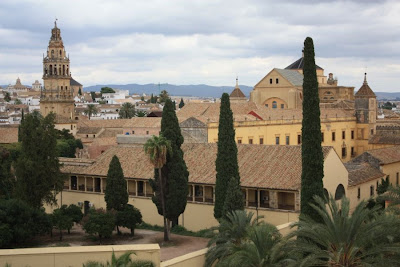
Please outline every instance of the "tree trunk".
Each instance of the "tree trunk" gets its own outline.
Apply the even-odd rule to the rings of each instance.
[[[163,186],[161,170],[161,168],[158,168],[159,178],[160,188],[161,202],[163,214],[164,230],[164,241],[169,241],[168,225],[167,222],[166,215],[165,202],[163,190],[164,189]]]

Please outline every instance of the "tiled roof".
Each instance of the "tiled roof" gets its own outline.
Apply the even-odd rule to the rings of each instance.
[[[385,144],[400,145],[400,135],[398,134],[380,133],[378,133],[374,135],[369,139],[369,144]]]
[[[359,184],[380,178],[384,177],[385,175],[384,173],[380,172],[380,170],[376,168],[375,168],[368,163],[366,162],[349,162],[344,164],[349,173],[349,186],[355,186]]]
[[[116,137],[97,137],[99,138],[95,138],[91,144],[91,146],[102,146],[117,145]]]
[[[124,126],[124,128],[134,127],[153,128],[161,128],[161,117],[134,117],[128,120],[127,120]]]
[[[302,109],[270,109],[259,106],[259,108],[253,111],[258,115],[264,120],[302,120]],[[320,111],[320,119],[339,118],[347,118],[354,117],[354,112],[342,109],[326,109],[322,108]]]
[[[239,87],[235,87],[237,88],[233,88],[235,89],[231,92],[230,97],[241,98],[246,98],[245,94],[241,91]]]
[[[279,73],[292,84],[295,86],[302,86],[303,84],[303,76],[302,74],[295,70],[287,69],[279,69],[275,68],[275,70]]]
[[[400,146],[393,146],[395,147],[391,147],[378,149],[371,150],[364,152],[370,155],[380,161],[381,164],[388,164],[396,162],[400,162]]]
[[[70,83],[71,86],[82,86],[82,84],[81,84],[75,80],[76,79],[71,78]]]
[[[363,84],[357,92],[356,91],[355,97],[358,98],[376,98],[376,96],[372,90],[369,86],[366,79],[366,72],[365,75]]]
[[[77,132],[77,134],[97,134],[103,129],[100,127],[80,127]]]
[[[92,120],[80,121],[78,127],[92,127],[111,128],[123,128],[126,122],[130,120],[128,119],[117,119],[113,120]]]
[[[257,145],[248,145],[242,144],[238,146],[238,161],[241,178],[241,185],[245,187],[278,189],[289,190],[300,190],[301,180],[301,146],[279,146]],[[127,146],[119,145],[108,150],[98,157],[93,165],[83,167],[69,166],[66,162],[62,170],[74,173],[92,175],[106,176],[111,159],[116,154],[119,158],[126,178],[141,178],[146,179],[153,178],[154,174],[153,167],[144,151],[143,146]],[[183,144],[184,157],[189,171],[189,182],[193,183],[208,184],[215,184],[216,171],[215,170],[215,163],[217,151],[217,144],[213,143],[201,144]],[[323,147],[324,158],[334,149],[331,147]]]
[[[285,69],[303,69],[304,65],[304,57],[301,57],[301,58],[297,60],[293,63],[286,67]],[[317,65],[316,64],[316,69],[323,69]]]
[[[18,128],[16,127],[0,127],[0,144],[6,144],[18,142]]]

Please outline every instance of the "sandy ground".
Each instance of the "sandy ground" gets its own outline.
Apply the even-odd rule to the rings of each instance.
[[[134,236],[130,236],[130,230],[125,228],[120,228],[122,235],[117,235],[115,230],[111,239],[102,239],[102,245],[140,244],[157,243],[161,246],[161,261],[167,260],[195,251],[205,248],[208,242],[207,238],[194,237],[171,234],[171,241],[166,243],[163,240],[163,232],[160,232],[148,230],[136,229]],[[59,242],[59,233],[57,230],[53,230],[53,238],[49,235],[40,237],[35,243],[42,247],[63,246],[80,246],[99,245],[99,240],[94,240],[84,233],[80,225],[75,225],[69,235],[65,230],[63,233],[63,240]]]

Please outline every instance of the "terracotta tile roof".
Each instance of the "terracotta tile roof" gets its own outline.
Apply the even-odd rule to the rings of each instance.
[[[300,190],[301,180],[301,146],[279,146],[257,145],[243,145],[238,145],[238,161],[241,178],[241,185],[245,187],[278,189],[291,190]],[[70,171],[75,170],[80,174],[106,176],[111,159],[115,154],[119,157],[124,173],[125,177],[148,179],[154,176],[153,167],[143,149],[143,146],[127,146],[119,145],[108,150],[98,157],[93,164],[84,168],[77,168],[69,167],[65,164],[64,169]],[[189,182],[193,183],[208,184],[215,184],[216,171],[214,166],[217,152],[217,144],[205,143],[201,144],[184,144],[182,147],[184,151],[185,159],[189,172]],[[323,147],[323,152],[325,157],[334,149],[331,147]]]
[[[358,98],[376,98],[376,96],[372,90],[369,86],[366,79],[366,72],[365,75],[363,84],[357,92],[356,91],[355,97]]]
[[[385,177],[385,174],[380,171],[379,169],[375,168],[368,163],[366,162],[348,162],[344,164],[349,173],[349,186],[354,186],[373,180]]]
[[[102,146],[117,145],[116,137],[98,137],[100,138],[95,138],[91,144],[91,146]]]
[[[370,137],[368,144],[387,144],[396,145],[400,145],[400,135],[398,134],[380,133],[378,133]]]
[[[377,159],[382,164],[388,164],[396,162],[400,162],[400,146],[396,146],[392,147],[378,149],[370,150],[363,153],[366,153]]]
[[[137,127],[150,128],[148,127],[160,128],[161,126],[161,117],[134,117],[129,120],[127,120],[124,126],[124,128],[133,127]]]
[[[77,132],[77,134],[97,134],[103,129],[100,127],[80,127]]]
[[[116,119],[114,120],[92,120],[80,121],[78,127],[92,127],[111,128],[123,128],[125,124],[129,119]]]
[[[230,97],[239,98],[246,98],[245,94],[241,91],[239,87],[235,87],[233,91],[231,92]]]
[[[119,134],[123,134],[123,129],[106,129],[97,136],[100,138],[106,138],[110,137],[114,138]]]
[[[6,144],[18,142],[18,127],[0,127],[0,144]]]

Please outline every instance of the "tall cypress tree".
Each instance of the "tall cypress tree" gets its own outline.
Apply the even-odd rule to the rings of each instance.
[[[121,211],[128,202],[127,183],[124,177],[123,171],[118,156],[114,155],[109,165],[106,182],[105,200],[106,202],[107,210],[115,209],[113,210]]]
[[[62,190],[65,177],[60,171],[60,165],[57,154],[56,145],[56,131],[54,127],[55,114],[51,113],[44,118],[36,111],[26,115],[21,125],[21,151],[15,165],[16,177],[16,196],[35,208],[40,208],[44,203],[53,204],[57,202],[55,196]]]
[[[240,187],[240,181],[236,179],[230,179],[227,189],[224,205],[223,210],[223,216],[225,216],[229,213],[236,210],[243,210],[244,208],[244,203],[243,194]]]
[[[173,102],[168,98],[165,103],[163,110],[161,124],[161,133],[166,139],[170,141],[172,152],[167,155],[167,161],[162,170],[163,179],[165,185],[165,189],[166,217],[175,224],[177,224],[179,216],[184,212],[187,203],[188,187],[188,179],[189,173],[184,158],[184,154],[181,147],[184,141],[175,111]],[[153,197],[153,201],[157,206],[159,214],[162,215],[161,202],[158,198],[159,194]],[[153,189],[158,190],[157,186],[157,175],[155,175],[155,182],[151,182]]]
[[[240,185],[240,180],[237,156],[237,147],[235,141],[235,131],[233,125],[233,114],[230,106],[229,95],[225,92],[221,98],[218,134],[218,150],[216,162],[216,177],[215,198],[214,217],[218,219],[224,216],[224,209],[226,194],[230,179],[236,179]]]
[[[301,184],[301,214],[307,215],[311,217],[315,220],[319,221],[319,215],[309,204],[314,202],[313,197],[316,195],[322,197],[324,196],[323,191],[323,154],[321,144],[322,139],[321,134],[320,111],[318,89],[318,82],[316,72],[315,58],[313,41],[311,37],[306,37],[304,44],[304,65],[303,72],[304,76],[303,83],[303,110],[302,133],[302,177]]]
[[[184,107],[185,104],[182,97],[179,104],[179,107],[180,109]]]

